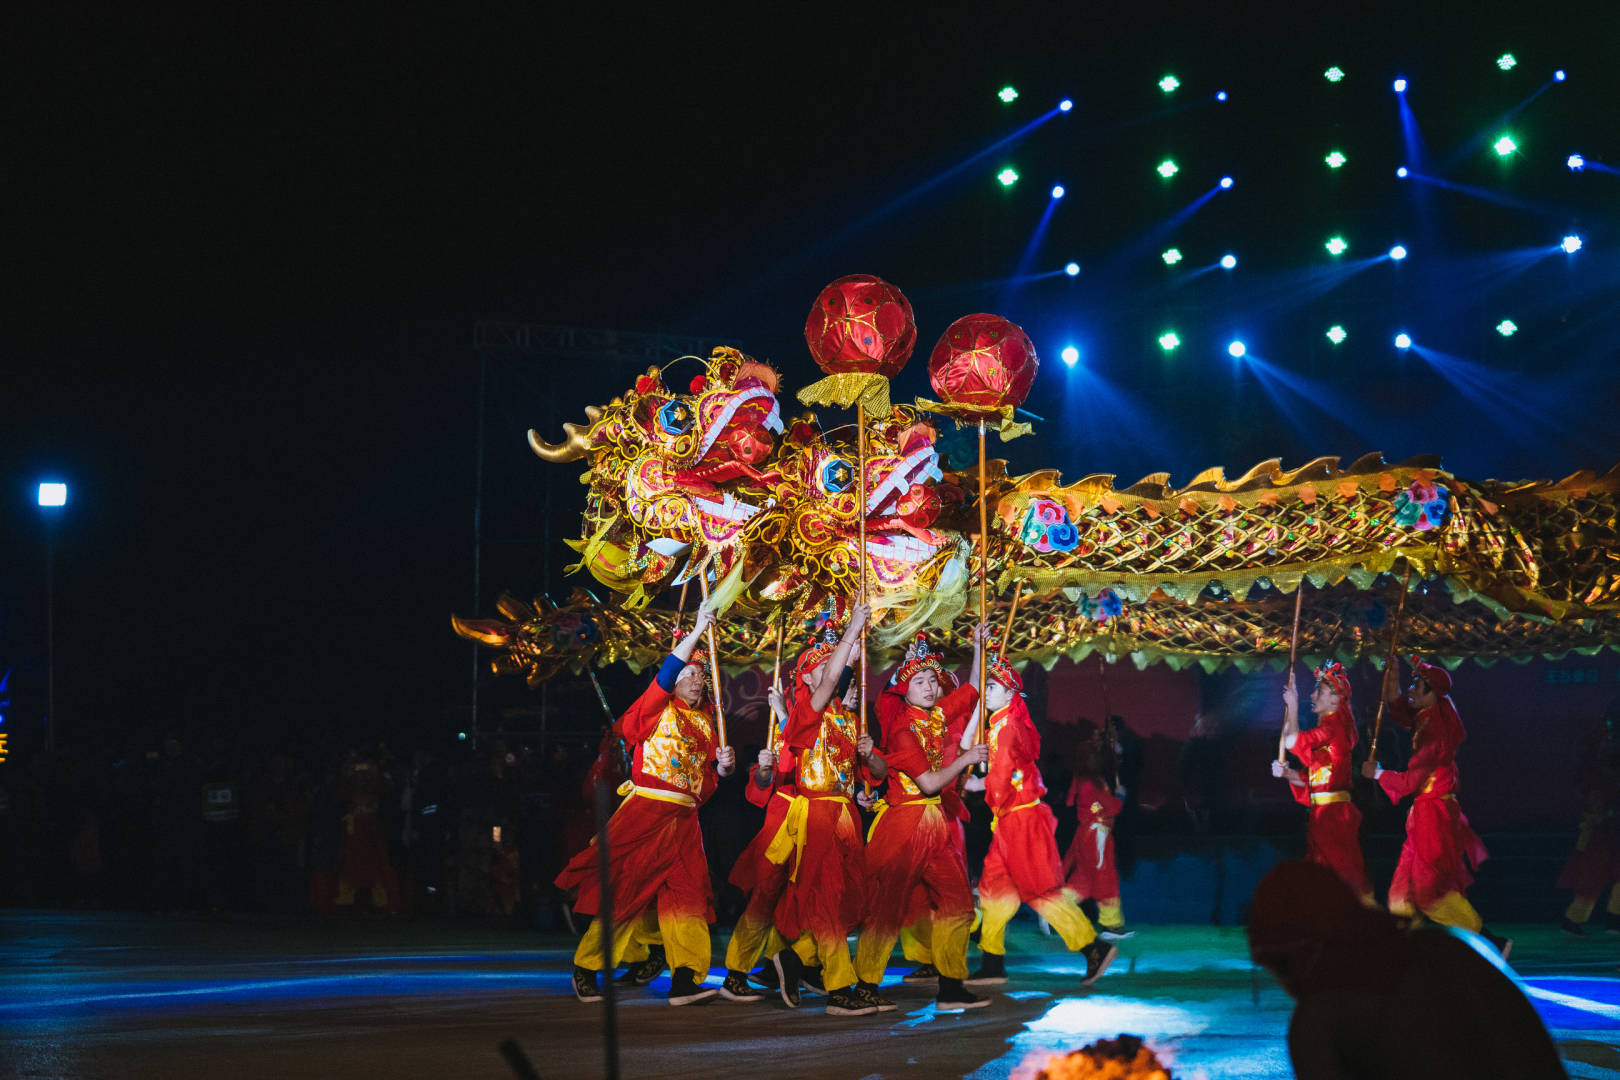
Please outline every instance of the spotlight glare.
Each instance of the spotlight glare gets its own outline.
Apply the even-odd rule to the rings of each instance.
[[[1401,166],[1397,168],[1396,173],[1397,177],[1402,179],[1407,178],[1409,174],[1407,167]]]
[[[1406,92],[1407,88],[1407,80],[1403,78],[1397,78],[1393,83],[1393,91],[1398,94]]]
[[[1332,66],[1324,72],[1324,78],[1331,83],[1336,83],[1342,80],[1346,76],[1342,69],[1336,66]]]
[[[1561,82],[1566,80],[1566,72],[1562,69],[1555,71],[1554,76],[1555,81]]]
[[[1066,347],[1061,350],[1060,356],[1063,362],[1068,366],[1072,367],[1078,362],[1079,356],[1079,352],[1077,348],[1071,345]]]
[[[1162,178],[1168,179],[1178,172],[1179,168],[1173,159],[1166,159],[1157,166],[1157,171]]]
[[[1505,319],[1494,327],[1500,335],[1504,337],[1510,337],[1517,332],[1518,328],[1516,324],[1510,319]]]
[[[1412,340],[1408,334],[1403,332],[1396,335],[1394,340],[1394,344],[1396,348],[1403,350],[1409,349],[1412,344]]]
[[[1229,345],[1227,350],[1230,356],[1234,358],[1242,358],[1246,353],[1246,345],[1240,340],[1233,340]]]
[[[1325,243],[1326,248],[1331,255],[1336,256],[1342,255],[1349,248],[1347,243],[1341,236],[1334,236]]]
[[[1171,248],[1162,253],[1161,258],[1166,265],[1174,265],[1182,260],[1183,256],[1179,249],[1175,248]]]
[[[1560,245],[1563,251],[1571,255],[1581,249],[1582,245],[1582,239],[1577,235],[1572,235],[1565,236]]]
[[[1077,276],[1081,270],[1080,265],[1076,262],[1070,262],[1064,267],[1064,271],[1069,277]]]
[[[1220,264],[1223,269],[1230,270],[1235,268],[1238,261],[1235,255],[1231,254],[1226,254],[1220,259]]]
[[[1228,100],[1228,93],[1223,90],[1216,93],[1215,98],[1219,102],[1224,102]]]
[[[997,174],[997,178],[1004,187],[1009,187],[1016,183],[1019,177],[1015,170],[1010,167],[1006,167],[1001,172]]]
[[[1016,100],[1019,95],[1015,88],[1009,85],[1002,88],[997,95],[1004,104],[1009,104]]]
[[[1173,351],[1182,343],[1178,336],[1173,330],[1164,332],[1157,340],[1162,350],[1168,353]]]
[[[1349,336],[1342,326],[1337,324],[1326,330],[1326,335],[1332,344],[1336,346],[1342,343]]]
[[[1583,155],[1576,153],[1569,156],[1566,160],[1567,167],[1572,171],[1580,171],[1584,169],[1586,163]]]
[[[1347,158],[1340,150],[1333,150],[1324,159],[1327,164],[1330,168],[1337,169],[1347,162]]]
[[[1065,112],[1071,111],[1073,107],[1073,100],[1065,98],[1060,103],[1058,107],[1060,111]]]
[[[1158,85],[1162,92],[1168,94],[1173,92],[1181,85],[1178,79],[1172,74],[1168,74],[1158,81]]]
[[[1389,259],[1396,261],[1404,260],[1407,256],[1407,250],[1401,245],[1396,245],[1389,250]]]
[[[1219,183],[1220,188],[1224,190],[1230,190],[1234,185],[1234,178],[1230,176],[1223,176]]]
[[[1492,145],[1498,155],[1505,157],[1515,152],[1518,148],[1516,143],[1510,135],[1504,134]]]
[[[62,507],[66,505],[67,497],[67,484],[59,482],[42,482],[38,485],[37,502],[40,507]]]
[[[1052,188],[1051,195],[1052,199],[1060,199],[1064,197],[1065,193],[1065,188],[1061,185],[1056,185]]]
[[[1513,54],[1509,53],[1505,53],[1496,60],[1496,66],[1503,71],[1509,71],[1517,65],[1517,61]]]

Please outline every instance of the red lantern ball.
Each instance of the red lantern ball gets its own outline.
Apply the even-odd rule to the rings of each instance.
[[[993,408],[1022,405],[1032,387],[1039,363],[1033,343],[1019,326],[1000,316],[982,313],[964,316],[951,324],[936,344],[928,363],[931,386],[945,404]]]
[[[891,378],[900,372],[916,344],[916,326],[911,305],[897,287],[873,275],[849,275],[832,282],[820,292],[806,320],[805,335],[810,351],[819,368],[828,375],[850,372],[875,373]]]

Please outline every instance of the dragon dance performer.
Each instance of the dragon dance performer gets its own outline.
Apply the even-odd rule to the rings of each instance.
[[[1114,822],[1123,808],[1124,787],[1117,786],[1117,757],[1110,724],[1098,730],[1086,718],[1080,718],[1081,737],[1077,754],[1075,774],[1066,797],[1066,804],[1076,808],[1077,829],[1062,862],[1066,888],[1080,900],[1093,899],[1098,905],[1098,936],[1106,941],[1118,941],[1133,936],[1124,923],[1114,836]]]
[[[1284,690],[1283,749],[1291,752],[1307,767],[1304,775],[1279,761],[1272,761],[1273,776],[1287,779],[1294,799],[1311,810],[1307,830],[1307,858],[1334,871],[1368,907],[1377,905],[1365,867],[1359,839],[1361,813],[1351,800],[1351,754],[1358,738],[1351,706],[1351,691],[1347,672],[1339,661],[1329,661],[1314,672],[1316,683],[1310,703],[1318,722],[1310,731],[1300,732],[1298,718],[1299,695],[1292,668]]]
[[[819,958],[829,1015],[864,1015],[896,1008],[868,988],[857,986],[847,939],[861,922],[866,878],[860,822],[853,800],[859,783],[881,784],[889,773],[870,736],[861,732],[855,709],[859,689],[851,685],[842,703],[836,697],[853,674],[849,664],[870,611],[865,604],[856,606],[844,636],[829,656],[823,649],[810,650],[797,666],[793,710],[782,740],[796,758],[796,794],[778,843],[792,858],[792,871],[775,914],[775,929],[795,945],[779,950],[773,957],[784,1002],[795,1007],[805,959]]]
[[[970,744],[978,699],[977,678],[987,628],[981,623],[974,633],[974,654],[969,681],[946,694],[941,682],[942,668],[938,655],[929,650],[925,636],[920,633],[876,703],[883,734],[884,755],[890,772],[888,797],[868,836],[866,920],[858,942],[855,966],[862,994],[874,996],[901,929],[920,918],[919,902],[932,909],[930,946],[940,979],[935,1011],[954,1012],[989,1004],[965,988],[968,935],[975,909],[965,861],[956,843],[957,823],[967,817],[957,786],[963,770],[988,758],[988,747]]]
[[[1620,698],[1609,705],[1603,730],[1597,743],[1585,757],[1581,780],[1583,815],[1574,851],[1566,863],[1557,884],[1559,888],[1572,890],[1575,895],[1560,921],[1561,930],[1580,937],[1605,890],[1610,890],[1606,912],[1608,933],[1620,933]]]
[[[1487,851],[1456,802],[1461,778],[1454,758],[1466,734],[1449,692],[1453,683],[1447,670],[1412,658],[1413,679],[1405,696],[1398,691],[1398,673],[1393,664],[1385,675],[1385,694],[1393,721],[1412,729],[1412,753],[1405,771],[1385,770],[1370,759],[1362,764],[1363,775],[1376,780],[1395,804],[1411,794],[1413,801],[1407,820],[1407,834],[1389,891],[1388,908],[1393,915],[1412,916],[1419,910],[1432,921],[1484,934],[1507,958],[1513,942],[1490,933],[1463,893],[1472,882],[1471,866],[1475,868],[1487,858]]]
[[[612,950],[614,968],[655,935],[662,941],[672,968],[671,1005],[687,1005],[713,996],[719,991],[701,986],[710,964],[710,924],[714,917],[712,889],[696,809],[712,795],[719,778],[732,774],[735,750],[718,746],[713,718],[704,705],[706,686],[703,666],[689,662],[702,635],[715,623],[712,610],[700,609],[693,629],[667,657],[651,685],[617,722],[624,739],[635,747],[630,778],[618,791],[627,797],[608,823],[610,878],[615,916]],[[555,880],[559,889],[579,891],[575,911],[596,916],[601,902],[595,843],[572,859]],[[580,1001],[600,1001],[597,974],[604,962],[600,922],[593,918],[574,956],[573,984]]]
[[[1055,837],[1056,817],[1043,800],[1046,789],[1038,767],[1040,740],[1023,698],[1021,677],[992,647],[984,693],[988,719],[989,772],[985,780],[985,800],[993,815],[991,840],[979,881],[979,897],[984,919],[980,932],[981,966],[966,982],[970,985],[1006,983],[1004,929],[1021,904],[1026,902],[1055,929],[1069,949],[1083,954],[1088,965],[1082,985],[1092,985],[1117,955],[1117,946],[1099,939],[1071,893],[1065,890]]]

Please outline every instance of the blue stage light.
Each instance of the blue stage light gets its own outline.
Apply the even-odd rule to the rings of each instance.
[[[1054,199],[1060,199],[1064,197],[1065,193],[1065,188],[1061,185],[1055,185],[1051,191],[1051,197]]]
[[[1580,236],[1571,234],[1562,239],[1561,246],[1562,250],[1569,254],[1573,254],[1582,248],[1582,241]]]
[[[1566,80],[1566,72],[1562,69],[1555,71],[1554,76],[1555,81],[1561,82]]]
[[[1407,80],[1403,78],[1397,78],[1393,84],[1393,90],[1397,93],[1404,93],[1407,89]]]
[[[1395,261],[1400,261],[1405,259],[1408,253],[1404,246],[1396,245],[1389,250],[1389,258]]]
[[[1409,349],[1412,344],[1412,340],[1409,335],[1403,332],[1398,334],[1393,341],[1396,348],[1403,350]]]
[[[1226,176],[1221,178],[1219,185],[1221,189],[1228,190],[1232,188],[1235,182],[1233,177],[1229,176]]]
[[[1216,93],[1215,97],[1218,102],[1224,102],[1228,100],[1228,93],[1223,90]]]
[[[1234,358],[1242,358],[1246,353],[1246,345],[1240,340],[1233,340],[1228,347],[1228,353]]]
[[[1238,261],[1235,255],[1227,254],[1220,259],[1220,264],[1223,269],[1231,270],[1235,268]]]
[[[1060,356],[1063,362],[1070,367],[1074,366],[1079,360],[1079,350],[1075,347],[1071,345],[1062,349]]]
[[[1576,153],[1569,156],[1566,160],[1567,167],[1572,171],[1580,171],[1584,169],[1586,163],[1583,155]]]
[[[1408,177],[1408,170],[1404,165],[1397,168],[1396,173],[1397,177],[1403,179]]]
[[[1342,326],[1337,324],[1326,330],[1326,335],[1332,344],[1336,346],[1342,343],[1349,336]]]
[[[1081,269],[1079,264],[1075,262],[1070,262],[1065,266],[1064,271],[1067,275],[1073,277],[1079,274]]]
[[[1072,110],[1073,106],[1073,100],[1065,98],[1059,103],[1059,110],[1063,112],[1068,112]]]

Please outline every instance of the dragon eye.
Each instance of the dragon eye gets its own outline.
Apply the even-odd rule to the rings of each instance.
[[[693,411],[687,403],[679,400],[672,400],[659,409],[657,417],[660,428],[666,433],[672,435],[685,434],[693,425]]]
[[[826,491],[832,494],[840,493],[850,487],[855,478],[855,470],[849,462],[840,458],[832,458],[823,465],[821,472],[821,484]]]

